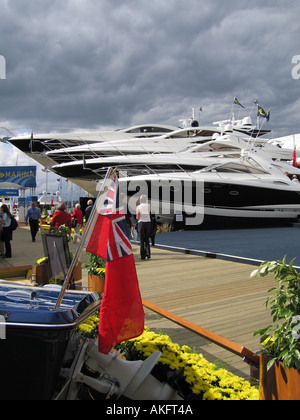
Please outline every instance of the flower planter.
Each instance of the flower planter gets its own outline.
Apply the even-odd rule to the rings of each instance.
[[[261,354],[260,359],[260,379],[259,392],[260,400],[300,400],[300,372],[293,368],[285,370],[284,371],[283,364],[279,362],[275,362],[273,366],[267,372],[267,363],[271,359]]]
[[[88,281],[89,291],[102,292],[104,292],[105,279],[99,277],[94,275],[88,275]]]
[[[36,279],[36,283],[39,285],[44,285],[49,283],[49,279],[48,264],[41,264],[43,265],[34,266],[33,268],[33,272],[35,275]]]
[[[82,265],[80,261],[79,261],[76,266],[73,272],[73,278],[75,282],[82,279]]]
[[[40,285],[44,285],[49,283],[49,277],[48,264],[41,264],[43,265],[34,266],[33,269],[33,274],[35,274],[36,278],[36,283]],[[78,262],[74,270],[73,274],[73,278],[74,282],[82,279],[82,266],[81,262]]]

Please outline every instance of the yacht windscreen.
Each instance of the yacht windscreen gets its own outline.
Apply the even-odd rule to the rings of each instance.
[[[171,129],[163,127],[151,126],[140,126],[126,131],[126,133],[167,133],[172,131]]]
[[[267,173],[267,172],[263,170],[256,167],[241,164],[239,163],[232,162],[228,163],[219,165],[213,165],[202,170],[200,171],[203,172],[209,172],[228,173],[238,173],[259,174],[263,174]]]
[[[205,140],[209,138],[213,135],[213,131],[202,130],[190,128],[188,129],[178,130],[178,131],[170,133],[170,135],[167,135],[166,138],[173,139],[198,138],[202,140]]]

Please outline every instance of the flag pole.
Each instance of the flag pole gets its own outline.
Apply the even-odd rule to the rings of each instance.
[[[83,249],[85,243],[91,227],[96,217],[98,217],[97,204],[98,201],[101,196],[105,192],[108,182],[116,172],[116,168],[108,168],[106,175],[90,215],[79,244],[70,266],[69,268],[56,303],[55,310],[57,310],[61,304],[62,300],[70,281],[74,270],[76,266]]]

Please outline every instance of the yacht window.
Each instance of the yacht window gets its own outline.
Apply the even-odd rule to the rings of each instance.
[[[274,181],[274,184],[285,185],[291,185],[287,182],[281,181]]]
[[[205,151],[209,151],[211,152],[215,151],[220,152],[235,151],[240,152],[240,148],[224,144],[215,144],[211,143],[206,145],[205,146],[198,149],[197,152]]]
[[[216,168],[217,172],[228,172],[245,173],[258,174],[262,174],[266,173],[266,172],[258,168],[257,168],[250,166],[234,163],[229,163],[231,164],[225,164],[220,167],[221,168]]]

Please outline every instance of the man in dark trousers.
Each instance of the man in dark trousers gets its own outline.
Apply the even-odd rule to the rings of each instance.
[[[86,224],[88,220],[90,215],[93,208],[94,203],[93,202],[92,200],[88,200],[87,204],[88,206],[85,210],[85,214]]]
[[[32,202],[32,206],[28,211],[25,219],[26,225],[28,225],[28,221],[29,219],[30,231],[31,229],[32,242],[35,242],[36,235],[39,229],[39,220],[42,220],[42,217],[40,211],[35,202]]]

